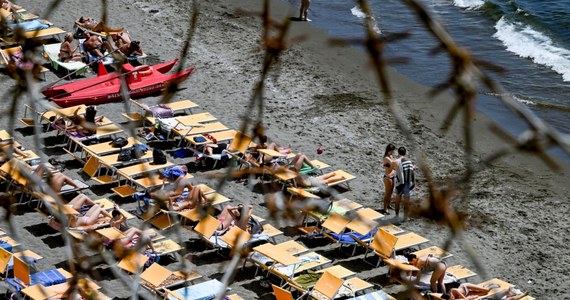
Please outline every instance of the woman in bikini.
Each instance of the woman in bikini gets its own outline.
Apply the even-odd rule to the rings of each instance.
[[[446,263],[442,260],[436,257],[431,255],[427,255],[419,257],[413,254],[410,254],[406,256],[409,262],[413,265],[420,269],[422,273],[426,273],[433,272],[430,281],[431,291],[437,293],[437,292],[444,293],[446,292],[444,283],[444,279],[447,268]]]
[[[500,287],[498,284],[489,284],[485,286],[480,286],[475,284],[469,283],[462,283],[459,287],[450,289],[449,294],[443,294],[442,297],[444,299],[476,299],[480,297],[489,293],[492,289]]]
[[[385,188],[385,192],[383,202],[383,210],[379,212],[385,214],[389,214],[388,210],[391,200],[394,188],[394,180],[396,173],[393,165],[394,161],[392,155],[396,148],[392,143],[387,145],[383,159],[383,166],[385,171],[383,175],[383,180]]]
[[[99,22],[93,19],[93,18],[81,16],[76,22],[79,26],[86,28],[95,32],[100,32],[98,33],[107,32],[121,32],[125,29],[123,27],[119,28],[115,28],[107,26],[102,22]]]
[[[221,235],[231,228],[231,227],[236,225],[245,231],[247,228],[247,222],[252,215],[253,211],[253,206],[249,205],[243,218],[241,218],[244,205],[239,203],[236,207],[229,205],[225,206],[221,213],[219,214],[217,218],[220,223],[217,230],[217,234]]]
[[[72,34],[71,33],[67,33],[64,38],[64,42],[61,44],[60,48],[59,55],[58,55],[61,62],[80,61],[81,61],[81,56],[82,55],[74,53],[79,49],[79,45],[74,48],[72,47],[71,43],[74,39]]]

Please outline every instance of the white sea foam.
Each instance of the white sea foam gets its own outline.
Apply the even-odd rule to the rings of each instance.
[[[469,9],[477,9],[484,5],[485,3],[485,1],[481,0],[453,0],[453,4],[458,7]]]
[[[517,101],[527,105],[528,106],[533,106],[537,104],[535,102],[530,100],[524,99],[515,95],[511,95],[513,99]]]
[[[355,16],[360,19],[364,19],[366,18],[366,14],[357,6],[356,6],[351,9],[351,13]],[[374,25],[373,29],[377,34],[381,34],[381,31],[374,17],[375,16],[371,16],[371,20],[373,21]]]
[[[497,23],[494,28],[498,31],[493,35],[506,46],[508,51],[512,52],[522,57],[529,58],[535,63],[546,66],[558,73],[562,75],[564,81],[570,81],[570,51],[557,45],[546,35],[534,29],[530,26],[515,22],[506,21],[504,15]]]

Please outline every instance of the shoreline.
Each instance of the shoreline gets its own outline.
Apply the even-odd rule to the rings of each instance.
[[[289,37],[305,36],[305,41],[294,44],[282,54],[278,76],[269,76],[265,95],[264,122],[269,138],[281,144],[290,144],[297,150],[357,176],[351,184],[353,190],[343,195],[366,206],[379,209],[383,188],[381,181],[380,164],[385,145],[390,142],[408,147],[411,143],[403,139],[387,112],[372,72],[367,66],[368,58],[350,46],[330,47],[324,30],[312,27],[309,23],[293,22]],[[564,293],[564,282],[570,281],[570,263],[558,260],[570,252],[559,245],[566,245],[569,227],[566,220],[569,166],[564,164],[564,176],[558,176],[534,158],[518,154],[507,156],[492,167],[476,175],[468,208],[470,218],[463,243],[471,245],[487,268],[489,278],[498,277],[511,283],[539,298],[560,298]],[[197,70],[186,82],[173,100],[190,99],[200,104],[200,111],[209,111],[230,128],[240,128],[242,116],[261,67],[261,53],[258,46],[260,18],[236,13],[235,9],[260,11],[260,1],[248,0],[237,3],[230,1],[201,3],[202,15],[190,49],[189,64],[197,65]],[[429,89],[389,69],[393,94],[409,117],[418,147],[424,151],[436,178],[460,175],[463,158],[457,141],[461,133],[457,119],[448,135],[439,134],[439,127],[451,100],[447,93],[429,102],[423,97]],[[148,1],[123,0],[111,4],[110,19],[113,25],[126,27],[135,38],[140,40],[144,50],[163,61],[178,57],[187,21],[186,1],[172,1],[161,5]],[[21,243],[28,249],[41,249],[54,252],[57,239],[58,233],[48,232],[41,226],[46,221],[33,211],[15,217],[17,222],[25,225]],[[414,219],[401,225],[404,229],[429,237],[431,245],[442,246],[449,233],[445,228],[428,221]],[[488,130],[489,119],[478,112],[474,130],[478,156],[489,154],[501,141]],[[55,25],[68,24],[79,15],[93,15],[86,4],[78,0],[69,0],[49,18]],[[228,182],[221,193],[241,202],[248,196],[261,216],[265,216],[268,210],[260,206],[264,197],[235,182]],[[232,288],[245,298],[260,297],[270,290],[261,289],[253,276],[240,272]],[[210,265],[202,251],[197,251],[191,261],[192,267],[210,278],[219,278],[227,261],[217,260]],[[385,268],[373,269],[363,267],[360,260],[341,257],[339,264],[358,267],[362,278],[378,283],[377,276],[386,272]],[[117,123],[124,121],[120,115],[124,108],[122,102],[98,106],[101,113]],[[458,242],[453,242],[450,252],[454,254],[453,263],[474,268]],[[66,261],[63,253],[52,253],[54,256],[37,263],[40,271]],[[127,291],[114,291],[119,285],[118,280],[107,279],[103,282],[109,296],[128,297]],[[277,11],[276,18],[281,21],[289,11],[285,3],[272,1],[272,12]],[[66,173],[75,178],[84,178],[80,167],[75,162]],[[27,147],[32,148],[31,136],[16,132],[15,137]],[[216,182],[205,173],[194,174],[197,182]],[[4,75],[0,84],[5,90],[15,82]],[[423,174],[417,174],[422,193],[426,192]],[[290,228],[292,222],[274,222],[275,227]],[[418,149],[408,149],[412,160],[417,161]],[[137,203],[119,202],[122,208],[132,209]],[[318,157],[314,151],[320,145],[326,151]],[[144,103],[155,103],[159,97],[142,99]],[[543,272],[557,272],[563,276],[554,278]],[[19,1],[25,7],[32,7],[33,1]],[[69,161],[70,157],[60,153],[59,159]],[[23,116],[23,105],[18,110],[17,118]],[[189,247],[198,243],[184,241]],[[472,282],[480,282],[485,278],[475,278]],[[158,14],[149,12],[158,8]],[[0,124],[7,126],[3,118]],[[51,73],[49,80],[56,79]]]

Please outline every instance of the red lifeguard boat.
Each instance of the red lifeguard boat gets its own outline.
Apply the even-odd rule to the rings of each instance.
[[[167,82],[172,81],[183,82],[196,69],[192,67],[182,72],[171,74],[164,74],[172,69],[178,58],[171,61],[154,65],[153,66],[143,65],[135,67],[130,64],[122,64],[122,72],[117,72],[106,74],[100,74],[96,77],[46,88],[41,92],[48,98],[53,101],[61,107],[66,107],[83,104],[88,105],[107,103],[122,99],[120,90],[122,77],[126,78],[125,79],[128,92],[131,98],[137,98],[158,92],[163,90]]]

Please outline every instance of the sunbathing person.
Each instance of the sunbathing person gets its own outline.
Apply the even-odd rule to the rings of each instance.
[[[79,185],[66,175],[60,172],[54,172],[53,168],[51,168],[45,164],[41,164],[34,170],[34,174],[40,178],[47,176],[46,183],[52,188],[55,193],[60,193],[63,186],[66,184],[73,186],[75,188],[79,188]]]
[[[121,226],[127,219],[120,211],[118,208],[118,207],[115,206],[112,212],[111,211],[112,218],[110,222],[110,227],[113,227],[120,230]]]
[[[329,173],[316,177],[311,177],[310,179],[306,179],[301,175],[303,174],[298,174],[296,178],[294,179],[296,182],[298,186],[305,187],[317,187],[320,185],[324,185],[326,186],[335,182],[337,182],[345,179],[345,177],[344,176],[333,173]]]
[[[16,146],[14,142],[11,140],[3,140],[5,141],[0,141],[0,166],[9,160],[8,155],[9,152],[12,151],[12,155],[16,155],[20,157],[25,158],[31,157],[31,154],[27,153],[26,153],[19,148],[22,146]]]
[[[112,219],[112,215],[101,207],[99,204],[95,204],[89,208],[83,215],[69,215],[69,226],[72,227],[88,226],[95,225],[99,220],[101,215],[103,215],[111,219]]]
[[[236,206],[226,205],[222,211],[217,218],[220,223],[218,227],[218,233],[226,232],[230,228],[235,225],[239,227],[243,230],[247,230],[247,220],[252,216],[253,212],[253,206],[249,205],[244,216],[244,218],[240,218],[242,212],[244,208],[244,204],[239,204]]]
[[[143,54],[142,49],[139,41],[131,41],[133,42],[123,43],[118,43],[118,48],[121,53],[127,58],[144,55]]]
[[[413,254],[406,255],[406,257],[410,263],[420,269],[422,273],[426,273],[433,272],[430,280],[431,290],[433,292],[439,292],[444,293],[446,292],[444,283],[444,279],[447,268],[447,264],[442,260],[438,258],[431,255],[427,255],[419,257]]]
[[[123,27],[117,28],[110,27],[106,25],[102,22],[97,21],[92,18],[82,16],[77,21],[76,19],[76,23],[80,26],[95,32],[121,32],[125,29]]]
[[[99,38],[98,36],[89,34],[87,31],[85,34],[86,39],[83,44],[85,49],[90,55],[95,56],[99,58],[101,58],[105,57],[104,52],[108,50],[110,47]]]
[[[275,143],[271,143],[267,144],[267,136],[263,135],[259,137],[260,144],[258,144],[255,148],[256,150],[261,149],[267,149],[276,151],[280,153],[285,156],[292,152],[290,146],[288,147],[283,147],[279,146]],[[266,164],[271,162],[274,158],[274,157],[266,155],[261,155],[261,159],[260,162]]]
[[[132,248],[136,246],[140,242],[147,242],[147,246],[154,251],[151,241],[157,234],[152,230],[143,231],[135,227],[131,227],[122,233],[126,236],[120,239],[119,238],[120,245],[126,248]]]
[[[162,189],[156,192],[150,193],[151,198],[162,201],[168,201],[168,209],[178,211],[185,209],[192,209],[198,207],[204,207],[208,204],[208,200],[199,188],[194,187],[190,179],[183,177],[178,177],[174,183],[172,190],[166,190]]]
[[[152,251],[153,253],[157,253],[154,248],[152,243],[152,239],[157,235],[155,231],[149,230],[143,231],[135,227],[131,227],[123,232],[125,236],[119,239],[111,241],[108,246],[115,251],[119,257],[123,257],[126,253],[128,251],[133,248],[137,248],[141,253],[146,251],[148,249]]]
[[[102,121],[103,117],[104,116],[96,117],[97,110],[95,106],[88,106],[84,115],[77,114],[81,108],[77,108],[74,113],[73,120],[75,125],[75,129],[78,134],[82,136],[90,136],[96,134],[97,130],[96,124]]]
[[[498,284],[491,284],[484,286],[480,286],[475,284],[469,283],[462,283],[459,287],[450,289],[449,294],[443,294],[442,297],[444,299],[476,299],[480,297],[489,293],[492,289],[500,287]]]
[[[300,171],[305,164],[312,168],[316,168],[315,167],[308,158],[304,154],[300,153],[298,153],[291,161],[289,164],[290,169],[292,169],[298,172]]]
[[[80,54],[79,53],[75,53],[80,47],[78,44],[74,49],[71,44],[72,43],[74,39],[72,34],[71,33],[67,33],[64,38],[64,42],[61,44],[59,54],[58,56],[61,62],[81,61],[82,59]]]
[[[99,123],[103,120],[104,116],[96,117],[97,109],[93,106],[87,107],[85,115],[78,114],[80,108],[78,108],[74,111],[74,115],[67,119],[61,118],[53,120],[55,127],[59,130],[57,131],[63,130],[67,132],[75,132],[78,136],[82,137],[95,135],[97,131],[97,123]]]

